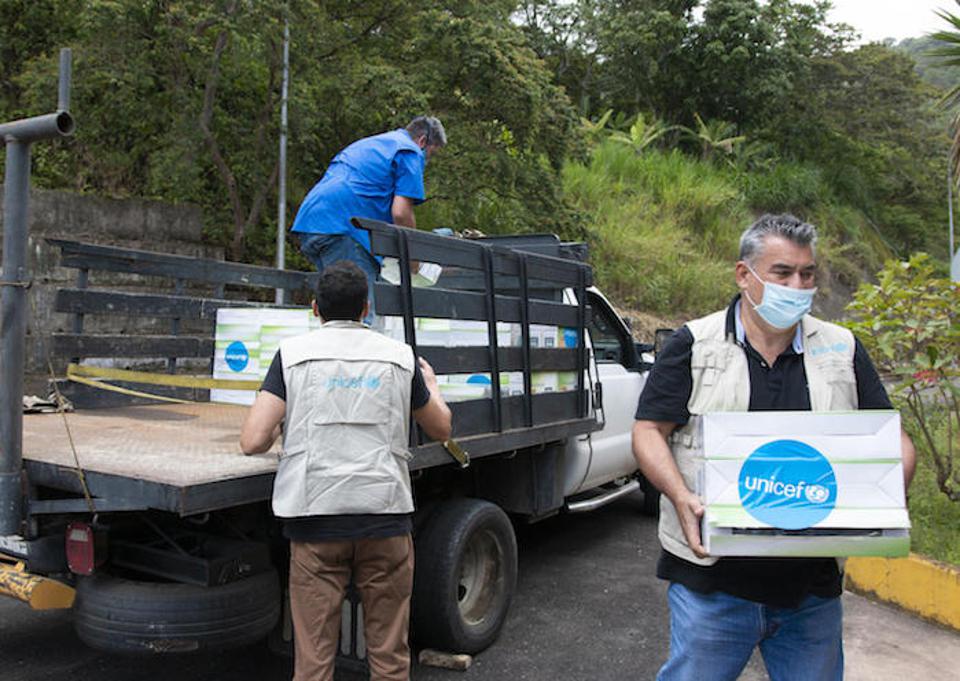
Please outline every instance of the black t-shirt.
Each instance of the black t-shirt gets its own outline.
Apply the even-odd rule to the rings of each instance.
[[[721,591],[738,597],[779,607],[793,607],[809,594],[825,597],[838,596],[842,590],[842,579],[833,558],[721,558],[712,566],[699,566],[662,550],[657,569],[657,577],[681,583],[699,592]],[[689,420],[688,402],[692,391],[691,360],[693,337],[689,329],[685,325],[675,332],[658,355],[639,400],[635,419],[669,422],[684,426]],[[746,339],[741,346],[747,355],[750,381],[749,411],[810,410],[810,398],[802,356],[791,344],[776,360],[771,367]],[[858,339],[855,343],[854,365],[860,409],[892,409],[891,404],[874,366]],[[736,297],[727,310],[727,335],[735,333]]]
[[[379,538],[403,535],[411,532],[412,526],[410,514],[350,514],[315,516],[285,519],[283,525],[284,535],[290,540],[304,542],[345,541],[366,538]],[[284,400],[286,399],[286,389],[280,352],[277,352],[261,385],[261,390],[267,391]],[[415,362],[411,393],[411,410],[417,410],[426,405],[431,397],[418,362]]]

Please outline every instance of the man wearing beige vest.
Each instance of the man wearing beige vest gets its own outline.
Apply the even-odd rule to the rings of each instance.
[[[842,577],[837,561],[831,558],[714,558],[705,553],[700,534],[703,501],[694,493],[697,468],[694,455],[699,415],[712,411],[753,411],[891,409],[891,404],[868,354],[848,330],[808,315],[816,289],[815,228],[790,215],[764,215],[743,233],[734,275],[739,292],[727,309],[690,322],[677,331],[661,351],[638,403],[632,446],[642,472],[661,493],[659,535],[662,547],[657,576],[670,581],[671,655],[658,674],[658,681],[735,681],[758,645],[772,681],[842,681],[843,671],[841,593]],[[906,434],[901,435],[905,481],[908,485],[915,465],[914,447]]]
[[[414,509],[408,465],[410,412],[428,436],[441,441],[450,438],[451,414],[438,391],[436,378],[429,364],[415,357],[411,347],[379,334],[360,322],[368,311],[366,274],[353,262],[338,261],[321,272],[313,312],[324,320],[319,330],[283,341],[241,430],[241,449],[248,454],[266,452],[283,430],[283,448],[273,489],[273,513],[283,520],[284,535],[290,540],[290,605],[294,627],[295,681],[332,681],[344,591],[352,575],[363,604],[365,641],[371,676],[375,681],[405,681],[409,679],[408,623],[413,570],[411,514]]]

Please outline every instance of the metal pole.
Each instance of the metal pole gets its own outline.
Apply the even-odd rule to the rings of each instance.
[[[58,111],[68,111],[70,107],[70,97],[72,77],[71,52],[70,49],[62,49],[60,53],[59,70],[58,95]]]
[[[21,474],[22,428],[22,394],[23,396],[27,290],[22,286],[27,280],[27,222],[30,162],[30,144],[8,140],[6,147],[6,161],[4,187],[4,226],[2,291],[0,291],[0,536],[19,533],[22,514]]]
[[[277,236],[276,241],[277,252],[276,259],[278,269],[282,270],[285,266],[286,199],[286,155],[288,112],[289,48],[289,16],[286,14],[284,24],[283,65],[281,100],[281,117],[279,151],[279,170],[278,201]],[[284,304],[284,289],[277,288],[275,300],[276,304]]]
[[[32,142],[72,134],[75,122],[67,109],[70,100],[71,58],[70,51],[66,49],[60,53],[60,77],[58,89],[58,109],[56,113],[0,124],[0,139],[6,144],[6,161],[4,187],[4,233],[2,262],[3,268],[0,277],[0,536],[20,533],[23,514],[21,479],[22,453],[22,403],[24,378],[29,276],[28,267],[28,235],[30,148]]]
[[[951,279],[956,282],[960,282],[960,255],[955,251],[954,224],[954,208],[952,192],[953,181],[952,178],[952,166],[953,162],[952,155],[948,159],[947,173],[949,218],[949,254],[951,269]]]

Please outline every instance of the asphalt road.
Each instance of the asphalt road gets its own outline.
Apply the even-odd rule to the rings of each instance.
[[[413,681],[609,681],[653,679],[668,652],[669,636],[664,584],[654,578],[654,565],[658,551],[654,521],[641,515],[639,495],[588,514],[561,516],[519,530],[520,579],[512,611],[498,642],[475,659],[467,673],[414,666]],[[74,635],[68,612],[37,613],[9,599],[0,599],[0,678],[9,681],[107,681],[287,681],[291,676],[290,662],[270,655],[263,645],[223,654],[160,658],[127,658],[106,656],[87,649]],[[934,681],[953,679],[960,664],[960,635],[924,623],[894,609],[845,594],[847,681],[918,678]],[[758,658],[752,661],[740,681],[760,681],[767,677]],[[339,673],[337,681],[352,681],[356,675]]]

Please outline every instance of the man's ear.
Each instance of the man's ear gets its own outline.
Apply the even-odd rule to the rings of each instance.
[[[370,303],[368,299],[364,305],[360,318],[360,322],[361,321],[367,318],[369,314],[370,310]]]
[[[419,147],[423,150],[427,147],[427,135],[420,135],[415,141]]]
[[[314,316],[322,319],[319,310],[317,303],[318,302],[314,299],[311,304],[312,305],[312,309]]]

